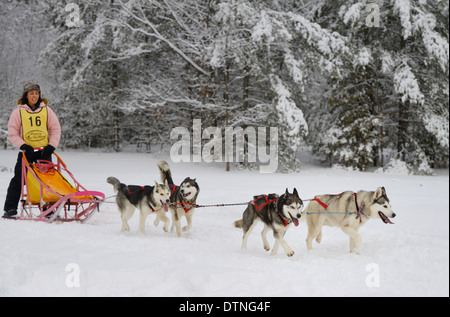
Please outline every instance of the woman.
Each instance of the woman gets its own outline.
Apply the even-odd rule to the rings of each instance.
[[[21,150],[18,156],[17,162],[15,166],[14,175],[9,185],[5,202],[3,218],[13,218],[17,216],[17,209],[21,194],[22,164],[22,156],[24,152],[27,159],[30,164],[37,161],[38,159],[51,160],[51,155],[60,142],[61,130],[58,119],[55,114],[47,104],[47,100],[42,98],[39,84],[29,83],[24,86],[22,97],[17,102],[18,106],[12,113],[8,123],[8,137],[12,144]],[[36,148],[43,148],[43,151],[35,151]]]

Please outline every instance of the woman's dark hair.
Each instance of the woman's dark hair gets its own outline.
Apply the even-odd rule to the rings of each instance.
[[[27,96],[28,92],[24,92],[20,100],[20,103],[25,105],[25,104],[29,106]],[[36,106],[39,106],[42,101],[41,94],[39,91],[39,96],[38,100],[36,104]]]

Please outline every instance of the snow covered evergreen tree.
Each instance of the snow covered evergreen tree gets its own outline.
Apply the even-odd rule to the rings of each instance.
[[[64,145],[68,147],[102,147],[118,150],[119,146],[119,133],[118,121],[123,114],[120,106],[127,100],[127,93],[121,91],[122,85],[126,83],[130,64],[114,59],[117,54],[119,44],[123,36],[111,22],[117,18],[114,8],[115,0],[104,2],[89,0],[81,3],[76,12],[79,16],[79,24],[71,26],[68,20],[70,13],[61,14],[61,3],[50,4],[48,15],[53,27],[58,28],[59,34],[47,47],[43,60],[48,65],[57,69],[57,85],[55,89],[55,103],[64,111],[60,114],[63,136],[62,140]]]
[[[343,62],[350,52],[343,38],[338,34],[329,32],[303,17],[296,5],[269,1],[253,2],[229,0],[231,1],[221,1],[216,17],[222,30],[213,42],[211,66],[220,65],[225,68],[225,74],[231,74],[236,78],[243,78],[245,100],[238,119],[249,124],[273,126],[279,128],[279,157],[281,170],[290,171],[299,169],[297,154],[300,144],[308,132],[308,126],[304,118],[302,106],[306,99],[304,95],[305,85],[310,72],[323,72],[331,76],[339,76]]]
[[[315,142],[315,150],[319,153],[326,147],[333,161],[355,166],[355,162],[366,161],[364,165],[356,164],[359,169],[364,169],[370,164],[383,165],[383,156],[390,157],[395,153],[395,157],[407,162],[419,173],[430,173],[426,166],[448,166],[448,2],[442,1],[431,3],[420,1],[396,0],[380,2],[366,1],[334,1],[320,2],[316,7],[316,19],[320,21],[322,26],[338,32],[346,37],[357,52],[344,68],[346,72],[343,80],[340,79],[327,88],[328,103],[340,109],[331,112],[337,114],[330,119],[334,124],[323,131],[322,136],[333,134],[332,143],[327,141]],[[352,112],[362,115],[365,109],[369,110],[363,116],[365,124],[360,125],[361,129],[349,129],[347,120]],[[371,140],[372,151],[359,148],[365,144],[364,140]],[[352,139],[357,141],[351,149],[348,147]],[[361,103],[361,97],[367,101]],[[378,21],[379,27],[373,24]]]

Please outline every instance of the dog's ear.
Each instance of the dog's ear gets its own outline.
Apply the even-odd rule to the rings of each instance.
[[[378,187],[375,192],[374,195],[374,200],[376,200],[383,196],[384,187]]]
[[[156,180],[155,181],[155,187],[158,187],[158,184]]]
[[[294,188],[293,194],[297,196],[299,199],[299,195],[296,188]]]
[[[288,195],[289,194],[288,189],[289,188],[286,188],[285,195]]]

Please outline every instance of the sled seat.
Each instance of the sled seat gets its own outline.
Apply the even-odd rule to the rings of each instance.
[[[31,171],[27,171],[27,183],[28,189],[27,202],[32,204],[41,205],[41,193],[42,195],[42,200],[46,203],[52,204],[57,202],[61,197],[78,192],[78,191],[59,171],[55,170],[54,166],[52,162],[39,160],[37,163],[31,165]],[[74,203],[83,200],[93,200],[94,196],[76,196],[71,199]]]

